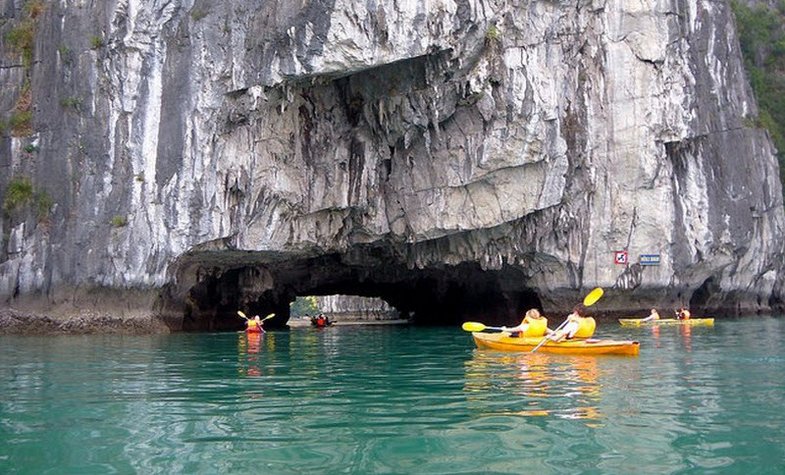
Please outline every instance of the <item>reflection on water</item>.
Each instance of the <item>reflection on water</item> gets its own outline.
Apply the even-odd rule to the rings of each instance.
[[[683,342],[683,346],[686,351],[691,352],[692,350],[692,327],[689,325],[680,325],[680,331],[682,338]]]
[[[685,351],[690,352],[692,351],[692,337],[693,327],[690,325],[675,325],[668,327],[662,327],[658,325],[653,325],[649,327],[642,327],[648,329],[651,335],[654,348],[662,348],[661,333],[663,331],[668,332],[673,331],[677,331],[681,337],[681,346]]]
[[[465,362],[465,389],[475,410],[487,415],[547,416],[569,419],[601,420],[602,416],[598,408],[601,392],[600,371],[596,356],[571,356],[540,353],[504,353],[480,350],[475,350],[472,358]]]
[[[250,333],[242,332],[238,334],[238,372],[241,376],[256,377],[263,375],[260,353],[263,349],[269,352],[275,352],[275,334],[270,332],[264,333]]]
[[[658,325],[652,325],[651,328],[652,339],[653,339],[656,348],[659,348],[661,344],[659,339],[660,335],[660,329]]]
[[[0,473],[441,473],[550,474],[573,473],[785,473],[785,379],[785,319],[726,320],[712,327],[650,329],[603,326],[603,337],[641,340],[640,357],[598,357],[477,351],[469,334],[457,328],[338,328],[268,332],[264,335],[226,334],[183,334],[148,337],[96,336],[74,337],[0,337]]]

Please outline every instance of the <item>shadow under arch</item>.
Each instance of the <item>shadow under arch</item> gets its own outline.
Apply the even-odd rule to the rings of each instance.
[[[244,321],[236,315],[239,309],[250,315],[276,313],[276,317],[265,322],[265,329],[283,328],[289,318],[289,305],[297,296],[342,294],[381,298],[416,325],[457,325],[464,321],[473,320],[503,324],[515,323],[527,308],[542,308],[542,303],[536,290],[525,285],[527,278],[519,268],[505,266],[498,270],[482,269],[478,263],[466,263],[425,268],[409,268],[384,249],[368,246],[360,252],[355,248],[351,254],[300,255],[280,252],[201,249],[184,254],[172,267],[170,283],[164,287],[158,298],[156,311],[173,331],[236,331],[244,328]]]

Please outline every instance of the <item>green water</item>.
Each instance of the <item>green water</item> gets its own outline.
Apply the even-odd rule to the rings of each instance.
[[[0,474],[95,473],[259,473],[282,474],[335,473],[455,474],[460,473],[757,473],[785,474],[785,319],[760,318],[717,322],[716,327],[627,329],[603,322],[596,335],[640,340],[640,357],[588,357],[499,353],[476,350],[468,334],[457,328],[341,327],[270,332],[257,341],[238,334],[184,334],[148,337],[89,336],[31,337],[0,337]]]

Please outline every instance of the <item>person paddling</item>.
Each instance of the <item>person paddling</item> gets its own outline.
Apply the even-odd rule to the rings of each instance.
[[[514,327],[502,327],[503,331],[511,332],[511,336],[516,337],[542,337],[549,331],[547,327],[547,318],[541,315],[537,309],[529,309],[526,313],[520,324]]]
[[[256,315],[252,318],[246,320],[247,327],[246,330],[247,332],[256,333],[264,333],[265,331],[263,328],[263,323],[259,316],[260,315]]]
[[[676,312],[677,318],[677,319],[682,320],[689,320],[691,316],[691,315],[690,311],[686,308],[682,307]]]
[[[656,309],[652,308],[651,311],[650,315],[647,317],[642,319],[641,321],[646,322],[658,320],[660,319],[660,316]]]
[[[593,317],[586,317],[584,314],[585,311],[583,305],[578,305],[573,310],[560,330],[553,332],[548,338],[557,342],[565,339],[569,340],[575,338],[591,338],[596,328],[596,323]]]
[[[319,315],[312,320],[313,325],[319,328],[322,328],[327,326],[331,323],[327,317],[320,313]]]

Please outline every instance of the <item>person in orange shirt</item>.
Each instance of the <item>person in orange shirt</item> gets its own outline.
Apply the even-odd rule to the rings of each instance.
[[[547,318],[541,315],[537,309],[529,309],[526,313],[520,324],[514,327],[502,327],[503,331],[511,332],[511,336],[534,337],[540,337],[546,335],[550,331],[547,327]]]
[[[686,308],[682,307],[676,312],[678,320],[689,320],[691,316],[691,315],[690,311]]]
[[[318,316],[312,319],[312,324],[318,328],[322,328],[330,325],[333,322],[330,322],[328,317],[324,316],[324,314],[319,314]]]

